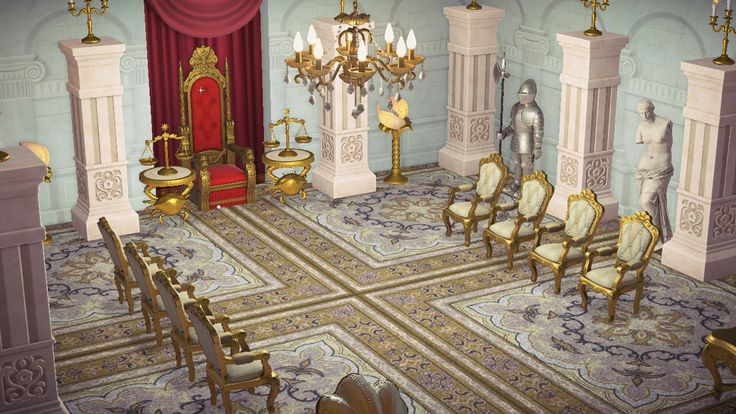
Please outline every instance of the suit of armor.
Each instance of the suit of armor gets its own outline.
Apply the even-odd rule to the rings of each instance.
[[[512,107],[511,114],[511,123],[503,132],[503,137],[512,135],[511,149],[512,153],[512,161],[514,169],[514,181],[516,189],[520,188],[522,176],[532,174],[534,167],[534,160],[540,158],[544,133],[544,114],[535,101],[537,90],[535,82],[531,79],[524,81],[519,90],[519,102]]]

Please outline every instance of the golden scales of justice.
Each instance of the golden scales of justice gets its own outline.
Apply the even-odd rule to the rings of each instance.
[[[312,152],[305,150],[291,148],[291,124],[297,124],[300,128],[294,138],[297,143],[306,144],[311,142],[312,138],[306,134],[305,120],[289,116],[289,109],[285,109],[283,118],[269,124],[270,140],[264,142],[264,148],[275,148],[263,154],[262,161],[267,168],[265,173],[272,181],[272,186],[266,189],[274,196],[279,195],[281,203],[285,202],[283,197],[301,194],[303,200],[308,196],[304,190],[306,183],[306,176],[311,167],[311,163],[315,160]],[[281,152],[277,149],[281,144],[276,138],[275,128],[284,127],[285,147]],[[289,173],[279,177],[274,174],[276,170],[286,168],[302,168],[301,173]]]
[[[180,141],[179,149],[175,155],[177,159],[184,160],[191,159],[192,155],[189,146],[189,142],[183,137],[167,132],[169,127],[167,124],[162,124],[162,134],[145,141],[145,147],[139,162],[143,165],[153,167],[141,172],[138,179],[145,185],[144,192],[150,199],[144,202],[149,205],[144,211],[152,217],[157,217],[162,224],[164,216],[171,216],[181,214],[185,220],[189,217],[186,206],[188,201],[187,197],[193,188],[195,176],[195,171],[182,166],[170,166],[168,148],[169,140]],[[154,167],[158,160],[153,154],[152,145],[160,141],[164,141],[164,167]],[[153,194],[152,189],[169,188],[160,196]],[[186,186],[180,193],[177,187]]]

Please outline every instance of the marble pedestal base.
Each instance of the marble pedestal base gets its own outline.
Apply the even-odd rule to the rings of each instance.
[[[443,168],[456,173],[462,176],[474,175],[479,173],[479,160],[486,157],[490,154],[497,151],[495,147],[489,146],[486,148],[477,148],[470,152],[463,151],[462,149],[454,147],[448,144],[439,151],[439,165]]]

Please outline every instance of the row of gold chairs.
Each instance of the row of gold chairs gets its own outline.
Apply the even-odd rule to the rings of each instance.
[[[163,343],[161,320],[168,315],[171,325],[171,339],[175,354],[177,367],[182,367],[182,352],[188,367],[189,381],[195,380],[194,352],[203,351],[205,355],[207,379],[211,394],[211,404],[215,406],[217,399],[216,385],[220,387],[227,414],[234,410],[228,393],[235,390],[246,389],[253,393],[254,388],[261,385],[271,386],[267,401],[268,412],[275,412],[275,399],[280,389],[280,381],[268,362],[271,355],[265,350],[251,351],[246,341],[246,333],[242,330],[232,330],[229,325],[229,318],[225,315],[216,315],[211,312],[208,298],[196,297],[193,285],[178,282],[175,269],[165,269],[163,257],[150,257],[146,243],[130,242],[122,248],[122,242],[103,216],[98,222],[105,244],[113,260],[116,286],[118,290],[120,303],[127,299],[130,315],[134,311],[132,288],[140,288],[141,308],[146,327],[146,332],[150,333],[152,324],[156,333],[157,344],[160,348]]]
[[[566,218],[564,222],[543,223],[547,207],[555,191],[543,171],[537,171],[522,178],[520,198],[509,203],[499,203],[508,174],[508,170],[499,154],[495,153],[480,160],[478,183],[451,188],[447,205],[443,211],[443,220],[449,237],[452,233],[451,219],[462,223],[465,233],[465,245],[469,247],[471,229],[477,232],[478,222],[488,219],[488,224],[482,235],[489,259],[493,252],[491,241],[502,244],[506,247],[508,268],[513,268],[513,258],[522,243],[533,241],[528,256],[532,282],[536,282],[538,277],[537,265],[549,266],[554,274],[556,294],[560,294],[562,278],[570,267],[582,264],[578,285],[582,308],[587,308],[588,303],[587,288],[607,296],[609,322],[614,320],[615,300],[624,293],[635,290],[634,313],[638,314],[644,283],[644,273],[659,237],[659,230],[652,224],[650,215],[643,210],[622,218],[617,245],[588,250],[603,214],[603,207],[589,188],[568,197]],[[613,266],[591,269],[595,257],[610,256],[616,253],[616,260]],[[542,244],[543,234],[564,231],[560,242]],[[470,201],[455,202],[456,193],[476,191]],[[517,211],[516,217],[497,222],[498,212]]]

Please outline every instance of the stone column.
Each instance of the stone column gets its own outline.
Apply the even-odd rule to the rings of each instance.
[[[120,59],[125,49],[125,45],[110,37],[103,37],[100,43],[93,45],[84,44],[77,40],[60,41],[58,45],[66,57],[68,76],[67,89],[70,93],[72,114],[78,197],[76,205],[72,209],[72,224],[87,241],[101,238],[97,225],[98,218],[104,215],[119,235],[139,232],[139,217],[132,208],[129,199],[125,138],[123,124],[122,86],[120,76]]]
[[[17,413],[68,413],[58,396],[56,379],[43,248],[42,242],[45,236],[45,230],[41,223],[39,210],[38,187],[46,173],[46,167],[28,148],[18,146],[2,149],[12,157],[7,162],[0,162],[0,218],[0,275],[0,412],[8,414]]]
[[[448,17],[450,28],[450,37],[448,45],[449,59],[448,114],[447,143],[439,152],[439,166],[464,176],[478,173],[480,159],[488,156],[489,152],[496,152],[494,123],[496,84],[492,75],[498,50],[497,35],[497,28],[505,14],[505,10],[488,6],[476,11],[469,10],[464,6],[444,7],[444,14]]]
[[[566,217],[568,195],[587,189],[594,191],[598,200],[604,207],[603,221],[615,220],[618,216],[618,202],[611,193],[612,160],[614,151],[614,131],[616,115],[617,89],[620,83],[619,64],[621,52],[628,42],[628,37],[619,34],[605,33],[599,37],[589,37],[580,32],[558,34],[557,39],[563,49],[563,66],[560,80],[562,85],[557,175],[554,195],[548,207],[548,213],[562,219]]]
[[[346,85],[338,76],[333,83],[334,88],[333,92],[326,92],[324,100],[320,102],[320,136],[321,156],[318,164],[312,174],[312,186],[334,199],[361,194],[375,192],[376,188],[376,176],[370,169],[368,163],[368,114],[369,108],[367,96],[360,101],[366,109],[356,120],[351,114],[355,105],[355,93],[360,94],[359,89],[352,94],[348,94]],[[322,18],[313,21],[316,32],[325,48],[324,63],[336,55],[335,47],[340,26],[331,18]],[[325,101],[332,106],[328,112],[324,106]],[[369,27],[373,27],[372,21]]]
[[[710,58],[683,62],[681,67],[688,79],[688,98],[683,113],[685,127],[678,189],[677,214],[673,238],[663,246],[662,263],[699,280],[710,280],[723,278],[733,275],[736,268],[736,67],[714,65]]]

